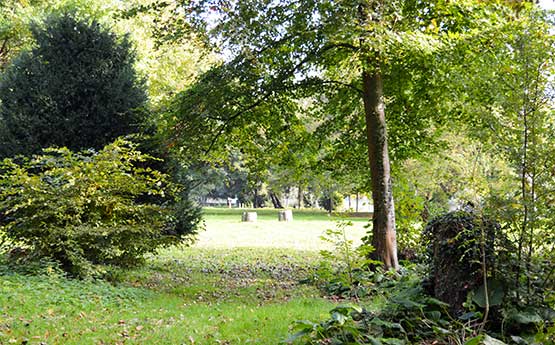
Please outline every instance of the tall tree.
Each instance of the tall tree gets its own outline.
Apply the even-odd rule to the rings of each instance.
[[[192,88],[178,96],[171,117],[177,119],[173,124],[174,139],[190,143],[187,147],[208,152],[234,142],[239,148],[245,143],[275,134],[286,137],[290,125],[298,121],[298,105],[292,100],[311,96],[315,104],[306,112],[316,119],[317,125],[329,128],[328,135],[334,139],[343,138],[340,133],[356,133],[354,140],[365,145],[370,165],[372,192],[375,210],[373,220],[372,243],[376,249],[375,255],[389,270],[398,268],[393,200],[388,145],[392,143],[394,157],[401,158],[426,149],[434,134],[434,123],[444,122],[450,110],[449,102],[441,102],[446,96],[441,83],[449,80],[437,72],[441,70],[436,54],[447,48],[454,32],[466,32],[475,25],[473,18],[484,15],[483,6],[469,1],[457,2],[439,0],[428,2],[417,1],[331,0],[287,1],[274,2],[263,0],[229,2],[214,0],[182,4],[189,8],[182,13],[203,13],[195,19],[210,19],[211,36],[227,58],[226,62],[204,74]],[[361,143],[361,133],[367,134]]]
[[[0,131],[5,134],[0,146],[0,156],[34,153],[47,146],[65,146],[71,149],[100,148],[117,137],[136,130],[142,116],[139,110],[147,101],[143,82],[134,69],[135,53],[127,36],[119,37],[92,19],[78,17],[72,13],[51,16],[43,25],[35,25],[32,30],[37,44],[32,50],[22,53],[7,69],[0,78]]]

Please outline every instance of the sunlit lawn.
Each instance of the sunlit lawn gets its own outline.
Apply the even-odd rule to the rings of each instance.
[[[242,210],[234,209],[227,209],[207,208],[205,214],[207,231],[200,233],[197,246],[202,247],[226,248],[233,247],[268,247],[318,251],[330,245],[319,238],[327,229],[335,227],[336,222],[346,220],[343,218],[329,215],[323,211],[303,210],[293,210],[293,222],[278,222],[278,211],[273,209],[251,210],[257,212],[258,218],[257,222],[251,223],[241,223],[241,216]],[[351,218],[353,225],[347,229],[349,237],[357,244],[363,236],[366,230],[364,227],[369,221],[363,218]]]
[[[334,221],[324,213],[296,212],[292,223],[277,222],[277,211],[271,210],[259,211],[259,220],[255,223],[240,223],[240,210],[221,210],[207,209],[206,214],[206,231],[200,234],[198,243],[190,248],[169,248],[148,259],[147,266],[128,271],[112,270],[110,277],[115,283],[70,280],[56,275],[28,276],[10,273],[4,268],[0,277],[0,343],[61,344],[240,344],[248,343],[276,344],[287,337],[292,321],[302,319],[320,319],[326,316],[334,303],[320,297],[318,291],[312,286],[298,284],[299,280],[308,277],[320,259],[317,250],[326,245],[318,239],[325,229],[334,226]],[[366,221],[356,220],[350,230],[352,238],[361,238]]]

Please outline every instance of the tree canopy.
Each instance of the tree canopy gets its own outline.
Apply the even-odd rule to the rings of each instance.
[[[197,19],[204,19],[214,43],[222,51],[227,60],[203,75],[197,83],[176,98],[168,130],[172,132],[171,140],[179,142],[183,152],[193,157],[224,150],[231,145],[242,149],[262,139],[267,150],[286,142],[293,128],[299,124],[316,127],[325,142],[335,143],[337,148],[352,147],[334,158],[361,164],[365,156],[369,159],[374,206],[373,244],[380,259],[387,257],[386,266],[396,267],[394,211],[391,186],[389,153],[398,160],[426,151],[433,144],[440,127],[461,117],[461,113],[449,99],[450,68],[454,46],[463,39],[469,42],[483,31],[492,30],[503,22],[504,6],[475,2],[421,1],[349,1],[338,3],[326,0],[270,2],[264,1],[240,1],[232,3],[221,1],[182,2],[186,13],[201,13]],[[311,99],[310,107],[302,107],[298,99]],[[494,6],[497,10],[493,16],[491,10]]]

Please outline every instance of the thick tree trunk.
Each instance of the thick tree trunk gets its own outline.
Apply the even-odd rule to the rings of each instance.
[[[373,63],[374,67],[371,71],[367,70],[363,72],[363,99],[365,112],[368,152],[371,173],[372,195],[374,208],[373,217],[373,236],[372,244],[375,249],[374,258],[383,262],[386,269],[398,269],[395,221],[394,205],[390,173],[390,164],[388,152],[386,124],[385,119],[385,107],[383,95],[383,86],[379,64]]]
[[[256,222],[257,220],[257,212],[243,212],[242,217],[242,222]]]
[[[278,212],[278,219],[281,223],[281,221],[290,222],[288,221],[293,221],[293,215],[292,210],[284,210]]]

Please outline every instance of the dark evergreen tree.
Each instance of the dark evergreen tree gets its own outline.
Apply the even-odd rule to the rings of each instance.
[[[0,157],[35,153],[48,146],[64,146],[74,150],[90,148],[99,149],[119,136],[134,132],[142,120],[141,110],[147,99],[144,82],[137,74],[134,68],[136,55],[128,36],[119,37],[94,19],[80,18],[72,12],[49,17],[44,23],[33,25],[32,32],[36,43],[34,48],[19,55],[0,78]]]

